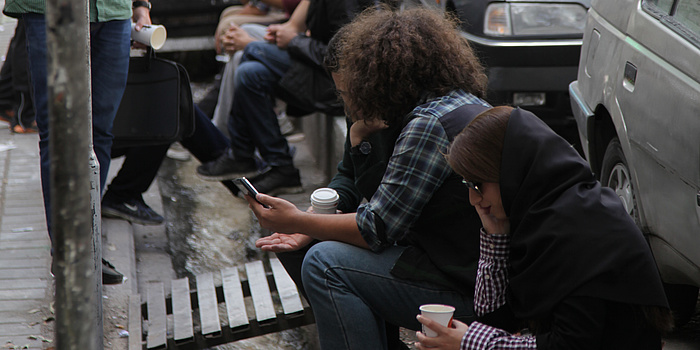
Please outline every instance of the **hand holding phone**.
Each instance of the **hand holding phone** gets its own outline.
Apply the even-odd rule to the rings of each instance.
[[[246,177],[242,177],[241,178],[237,178],[233,180],[234,184],[244,193],[245,193],[254,199],[265,208],[269,208],[269,206],[259,202],[255,196],[259,193]]]

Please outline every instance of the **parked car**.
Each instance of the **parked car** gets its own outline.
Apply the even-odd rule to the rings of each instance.
[[[697,301],[700,276],[700,2],[692,0],[593,0],[586,24],[577,81],[570,84],[571,103],[584,153],[603,184],[613,188],[646,235],[667,288],[667,294],[681,324],[691,316]]]
[[[469,39],[488,71],[489,85],[487,100],[494,105],[508,104],[522,107],[533,112],[560,133],[567,127],[573,133],[564,136],[578,141],[568,94],[568,86],[576,77],[585,20],[590,0],[562,0],[554,2],[550,0],[510,0],[506,1],[474,0],[403,0],[403,7],[416,5],[431,6],[453,13],[460,21],[464,36]]]

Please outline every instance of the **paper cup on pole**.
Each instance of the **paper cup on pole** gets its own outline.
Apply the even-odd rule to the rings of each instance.
[[[436,304],[424,304],[419,307],[422,316],[429,318],[446,327],[450,327],[455,309],[454,307],[448,305]],[[422,330],[424,334],[428,337],[436,337],[437,333],[432,330],[424,325],[422,325]]]
[[[132,28],[131,35],[132,39],[139,42],[150,46],[156,50],[160,49],[164,44],[167,37],[167,33],[165,27],[161,25],[146,25],[142,26],[141,30],[137,32],[134,28],[136,23],[132,23]]]

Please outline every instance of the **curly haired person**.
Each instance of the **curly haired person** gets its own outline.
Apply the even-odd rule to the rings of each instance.
[[[455,318],[467,322],[473,321],[473,298],[479,238],[479,222],[477,214],[469,204],[467,191],[458,175],[449,167],[443,155],[454,137],[479,113],[489,107],[482,99],[486,85],[484,70],[466,40],[460,36],[455,23],[427,9],[417,9],[400,12],[385,8],[364,13],[342,29],[329,44],[326,65],[331,72],[344,105],[349,126],[343,159],[329,186],[339,193],[339,214],[331,215],[300,211],[290,202],[263,194],[257,196],[269,209],[247,198],[262,226],[277,232],[258,241],[257,247],[276,252],[292,277],[301,280],[316,318],[321,347],[325,349],[387,349],[386,324],[418,330],[420,326],[415,317],[419,305],[427,303],[442,303],[456,306]]]

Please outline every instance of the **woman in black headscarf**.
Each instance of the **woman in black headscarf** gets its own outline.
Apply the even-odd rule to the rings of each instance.
[[[509,107],[496,107],[479,114],[454,140],[447,156],[449,163],[470,188],[470,203],[475,206],[483,224],[475,301],[478,321],[468,326],[455,320],[451,328],[443,327],[419,315],[419,321],[439,334],[437,338],[428,338],[419,332],[420,348],[461,349],[662,349],[661,335],[672,328],[672,320],[658,272],[647,243],[613,191],[597,182],[588,165],[571,146],[534,115],[526,111]]]

